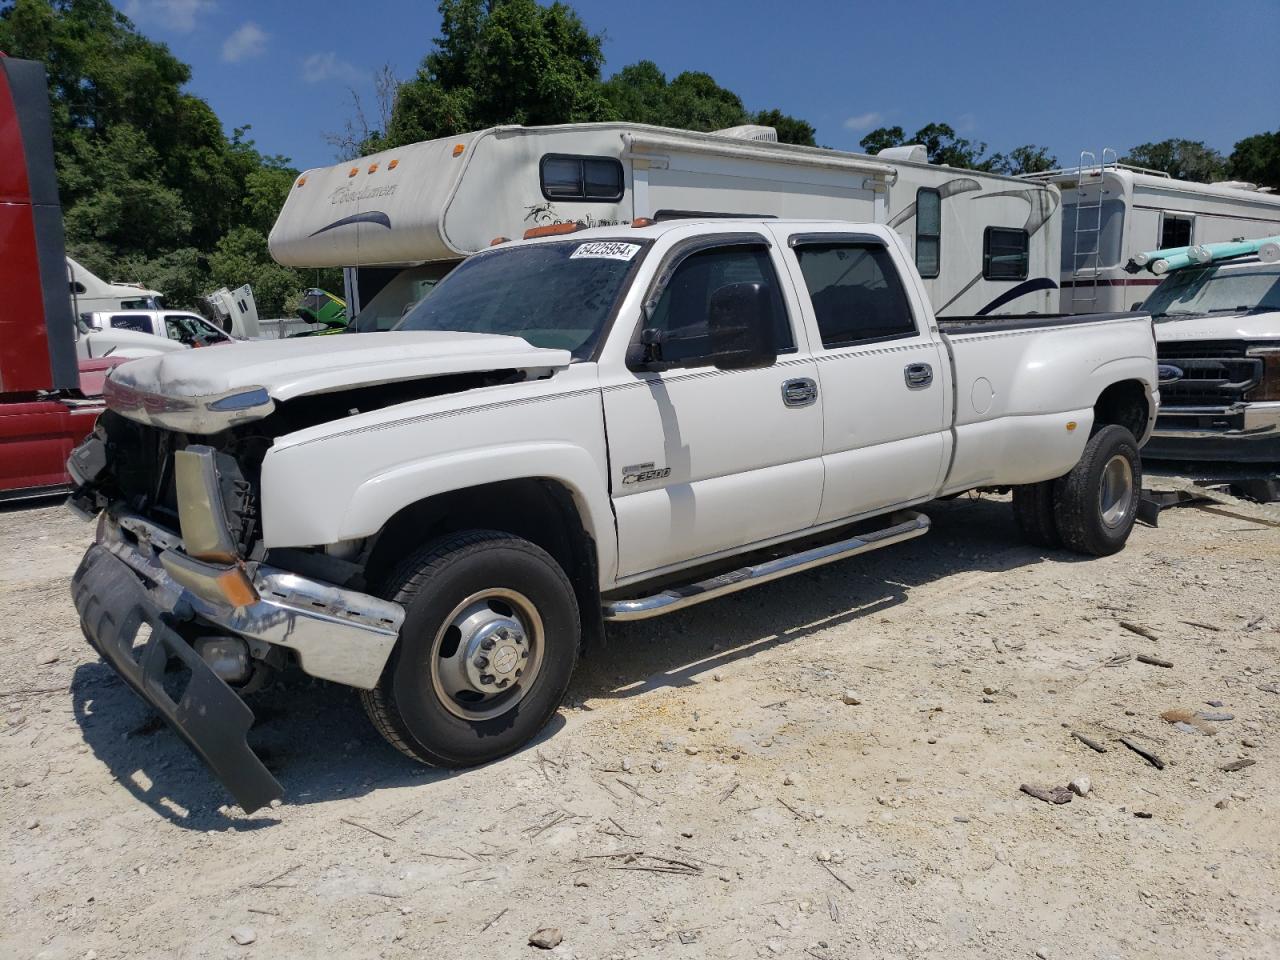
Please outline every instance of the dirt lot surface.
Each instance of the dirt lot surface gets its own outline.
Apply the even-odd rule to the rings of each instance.
[[[1006,503],[991,499],[934,504],[930,536],[662,619],[610,629],[608,650],[588,654],[561,714],[531,749],[482,769],[453,774],[416,767],[377,738],[351,691],[291,674],[250,699],[258,718],[253,741],[287,790],[283,806],[244,816],[190,753],[92,653],[79,634],[66,586],[92,530],[54,505],[0,512],[0,885],[2,957],[554,957],[1083,958],[1280,957],[1280,530],[1189,508],[1166,512],[1158,529],[1140,528],[1120,556],[1092,561],[1020,547]],[[1018,789],[1063,787],[1081,775],[1093,782],[1088,796],[1053,806]],[[539,928],[558,928],[562,943],[547,954],[528,943]],[[1122,736],[1159,757],[1162,770],[1119,742]]]

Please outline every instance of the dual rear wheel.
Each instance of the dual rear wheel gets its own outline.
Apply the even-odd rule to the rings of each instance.
[[[1103,427],[1091,436],[1080,459],[1069,473],[1057,479],[1015,487],[1012,494],[1015,518],[1024,537],[1035,545],[1051,548],[1064,547],[1078,553],[1096,556],[1112,555],[1123,548],[1136,521],[1142,480],[1142,470],[1137,441],[1129,430],[1116,424]]]

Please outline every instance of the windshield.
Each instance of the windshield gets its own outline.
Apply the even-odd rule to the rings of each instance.
[[[1280,310],[1280,264],[1251,263],[1247,264],[1221,263],[1179,270],[1168,275],[1142,306],[1158,321],[1223,312],[1240,312],[1266,310]]]
[[[472,256],[437,284],[434,290],[404,317],[394,329],[499,334],[521,337],[534,346],[570,350],[576,360],[589,357],[648,240],[632,239],[555,242],[490,250]]]

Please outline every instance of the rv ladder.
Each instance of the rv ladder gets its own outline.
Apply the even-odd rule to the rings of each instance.
[[[1097,155],[1091,151],[1081,151],[1076,180],[1077,200],[1073,238],[1072,302],[1094,303],[1098,298],[1098,282],[1102,264],[1100,247],[1102,220],[1103,185],[1107,166],[1116,167],[1118,157],[1114,148],[1103,148],[1101,165],[1097,163]],[[1098,188],[1093,201],[1089,201],[1089,186]]]

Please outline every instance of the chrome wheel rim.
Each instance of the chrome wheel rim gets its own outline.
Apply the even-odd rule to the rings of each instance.
[[[433,688],[440,701],[453,715],[471,722],[493,718],[509,711],[524,698],[539,673],[544,645],[544,626],[534,604],[518,591],[494,587],[468,596],[445,618],[432,643],[430,669]]]
[[[1134,500],[1134,474],[1130,462],[1125,456],[1118,454],[1108,460],[1102,473],[1099,495],[1099,508],[1103,524],[1109,528],[1115,528],[1121,525],[1127,515]]]

